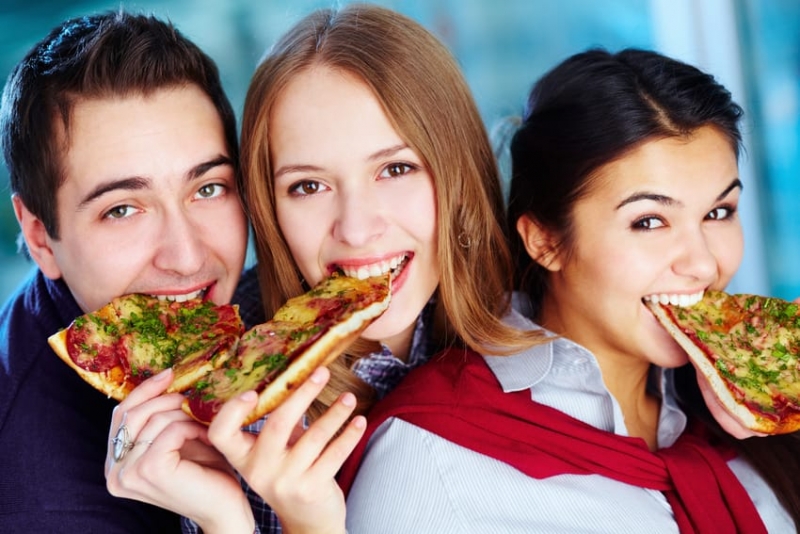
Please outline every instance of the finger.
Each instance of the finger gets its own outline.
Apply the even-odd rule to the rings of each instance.
[[[705,376],[698,372],[698,385],[704,400],[710,412],[722,429],[732,436],[738,439],[745,439],[751,437],[762,437],[767,435],[754,431],[746,427],[735,414],[731,413],[713,391],[713,389]]]
[[[262,433],[266,432],[275,437],[273,441],[285,444],[291,443],[297,427],[311,404],[318,396],[327,383],[330,377],[330,371],[323,366],[314,370],[307,380],[278,407],[270,413],[264,425]]]
[[[124,415],[128,410],[162,394],[172,382],[172,369],[168,368],[143,382],[138,386],[119,404],[114,408],[111,423],[111,432],[121,424]]]
[[[350,455],[358,444],[365,432],[367,424],[365,416],[356,416],[345,426],[339,435],[328,444],[309,470],[314,476],[326,479],[334,477],[345,461]]]
[[[344,393],[329,408],[326,412],[313,423],[296,443],[292,449],[291,455],[295,460],[306,459],[305,467],[309,466],[317,459],[352,413],[356,405],[355,396],[351,393]]]
[[[112,446],[107,453],[106,472],[107,477],[116,469],[124,469],[125,464],[129,466],[138,461],[160,437],[166,428],[173,423],[192,420],[181,409],[174,408],[164,411],[143,410],[150,405],[163,403],[163,398],[158,398],[126,414],[128,418],[125,424],[128,431],[129,442],[133,445],[119,460],[114,459]],[[146,417],[143,422],[139,421],[140,417]],[[143,416],[142,411],[146,411]]]
[[[227,401],[221,408],[208,428],[207,436],[209,441],[236,467],[240,467],[245,460],[256,438],[247,432],[241,430],[242,423],[246,417],[256,406],[258,398],[256,391],[249,391]]]

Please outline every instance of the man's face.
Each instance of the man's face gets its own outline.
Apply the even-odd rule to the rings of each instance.
[[[116,296],[135,292],[166,296],[179,300],[201,294],[218,304],[230,301],[244,261],[247,239],[247,225],[235,184],[234,169],[226,146],[222,122],[210,99],[195,86],[156,91],[149,96],[136,95],[124,98],[82,100],[75,104],[68,133],[60,132],[66,151],[62,158],[66,180],[57,193],[57,211],[60,233],[58,241],[46,236],[45,254],[35,258],[46,275],[52,278],[63,277],[84,312],[97,309]]]

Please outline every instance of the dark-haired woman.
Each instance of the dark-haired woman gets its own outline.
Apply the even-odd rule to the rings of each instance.
[[[360,454],[364,458],[348,497],[349,532],[793,532],[798,521],[798,457],[793,436],[736,440],[749,434],[709,397],[704,397],[685,355],[642,303],[648,299],[677,299],[691,305],[709,289],[724,289],[740,265],[744,243],[737,209],[743,188],[738,171],[741,109],[713,76],[654,52],[629,50],[614,54],[595,49],[569,58],[544,76],[532,89],[523,123],[513,138],[509,218],[517,269],[520,306],[505,318],[508,324],[546,330],[553,342],[508,357],[488,356],[465,350],[449,350],[407,377],[405,382],[372,411],[367,449],[358,450],[341,481],[349,489]]]

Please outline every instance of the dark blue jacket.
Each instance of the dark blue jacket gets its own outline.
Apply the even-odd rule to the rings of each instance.
[[[47,337],[65,327],[82,312],[63,281],[52,282],[37,270],[8,301],[0,311],[0,532],[123,533],[180,532],[178,516],[152,506],[110,495],[105,486],[104,467],[112,409],[116,403],[86,383],[56,356],[47,343]]]

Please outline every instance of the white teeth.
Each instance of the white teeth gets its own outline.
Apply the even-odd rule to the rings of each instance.
[[[645,296],[644,299],[654,303],[669,304],[675,306],[687,307],[692,306],[699,302],[703,297],[703,291],[692,294],[656,294]]]
[[[200,297],[205,294],[206,288],[201,290],[195,291],[190,293],[178,295],[157,295],[156,297],[161,301],[184,302],[196,298]]]
[[[341,268],[345,275],[351,277],[363,280],[370,277],[382,275],[390,271],[395,269],[406,259],[406,255],[399,255],[388,260],[379,262],[366,266],[356,268],[348,267],[343,267]]]

